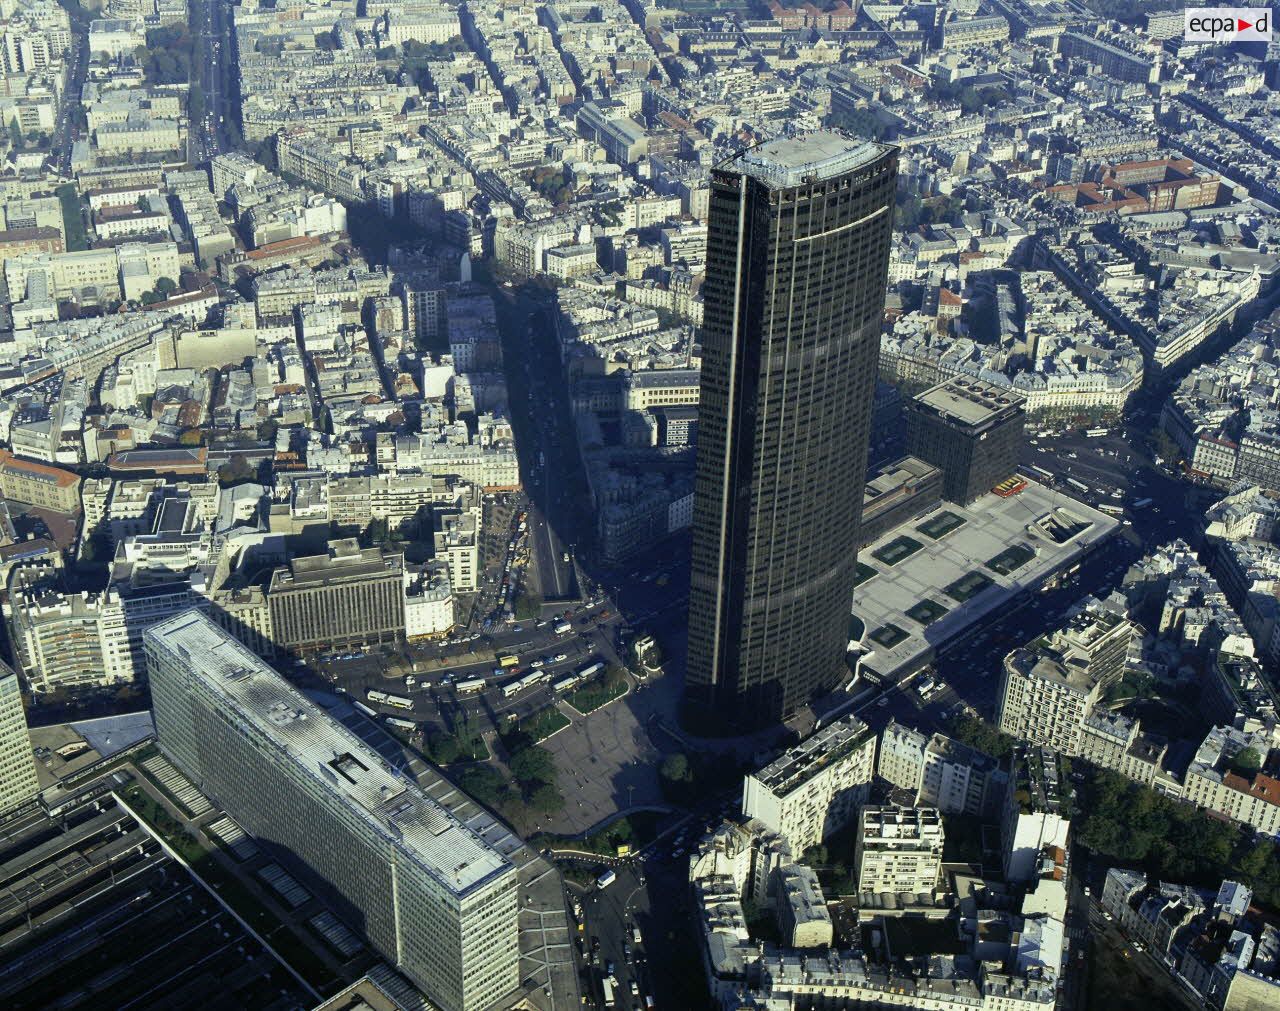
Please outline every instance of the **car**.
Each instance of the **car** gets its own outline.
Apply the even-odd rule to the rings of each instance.
[[[530,663],[530,667],[533,669],[539,669],[545,665],[545,661],[541,659],[536,659]]]
[[[567,654],[559,653],[554,656],[553,660],[557,663],[563,662],[568,659]]]

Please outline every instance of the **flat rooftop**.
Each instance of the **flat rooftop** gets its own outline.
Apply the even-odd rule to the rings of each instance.
[[[782,796],[792,792],[837,760],[851,753],[863,744],[872,733],[866,724],[855,716],[849,715],[838,720],[790,748],[776,759],[751,776],[776,795]]]
[[[725,162],[723,167],[738,171],[772,187],[797,186],[806,182],[829,179],[869,165],[893,149],[871,141],[849,137],[830,131],[816,131],[794,137],[780,137],[750,149]]]
[[[515,872],[515,864],[389,764],[381,755],[278,675],[273,669],[202,615],[190,610],[148,630],[158,646],[190,661],[204,675],[203,679],[224,702],[226,713],[275,745],[301,774],[321,782],[376,834],[384,838],[406,859],[416,863],[447,890],[459,898],[495,877]]]
[[[929,662],[935,649],[964,633],[972,625],[1006,606],[1015,595],[1036,589],[1051,576],[1073,564],[1084,552],[1115,534],[1119,521],[1063,494],[1028,479],[1025,489],[1004,499],[990,492],[966,507],[947,502],[890,530],[859,552],[860,582],[855,590],[852,613],[865,627],[863,665],[890,680],[910,673]]]
[[[975,427],[1014,413],[1024,405],[1025,399],[1006,388],[968,377],[954,377],[922,392],[915,399],[916,405],[944,418],[965,426]]]

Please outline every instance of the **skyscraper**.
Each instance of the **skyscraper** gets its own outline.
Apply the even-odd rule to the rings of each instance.
[[[22,806],[34,799],[39,789],[31,742],[29,737],[18,677],[6,664],[0,661],[0,815]]]
[[[727,160],[712,171],[710,198],[701,395],[690,601],[687,695],[691,717],[747,726],[776,721],[837,683],[846,647],[891,234],[897,150],[830,132],[773,140]]]
[[[158,743],[167,757],[266,848],[318,890],[343,919],[363,933],[373,947],[445,1011],[481,1011],[519,987],[517,870],[512,860],[394,768],[351,731],[321,709],[207,617],[191,610],[147,629],[144,635]]]

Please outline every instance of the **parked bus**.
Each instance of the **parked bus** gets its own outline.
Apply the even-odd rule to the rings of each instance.
[[[396,695],[375,690],[369,690],[366,697],[372,702],[403,709],[413,709],[413,704],[412,700],[403,696]]]
[[[1052,484],[1056,479],[1053,473],[1045,468],[1030,464],[1029,468],[1034,474],[1048,483]]]
[[[1074,478],[1067,478],[1066,483],[1080,492],[1087,494],[1089,491],[1089,487],[1082,482]]]
[[[386,724],[406,730],[413,731],[417,729],[418,725],[412,721],[394,717],[386,717],[385,722]]]
[[[1121,517],[1124,515],[1124,507],[1109,503],[1101,503],[1098,507],[1100,511],[1112,516]]]
[[[516,666],[519,661],[518,656],[511,654],[499,656],[498,661],[501,668],[510,668]]]
[[[615,871],[611,869],[606,869],[596,878],[596,888],[603,890],[616,881],[617,877]]]
[[[1148,497],[1136,501],[1131,505],[1135,509],[1140,509],[1148,507],[1152,503],[1152,499]]]
[[[611,1008],[615,1006],[613,981],[608,977],[602,978],[602,986],[604,1001],[604,1007]]]
[[[1103,437],[1109,434],[1109,430],[1105,428],[1093,428],[1095,429],[1090,429],[1085,432],[1086,437],[1091,438]]]
[[[604,670],[604,664],[597,662],[586,667],[579,671],[577,676],[580,682],[586,681],[600,673]]]
[[[487,681],[483,678],[472,678],[457,682],[455,685],[456,692],[461,695],[472,694],[483,690]]]
[[[352,700],[353,707],[365,715],[373,719],[377,719],[379,714],[373,709],[357,700]]]
[[[555,625],[553,630],[556,635],[562,635],[567,634],[572,631],[572,626],[570,622],[566,621],[561,621]]]

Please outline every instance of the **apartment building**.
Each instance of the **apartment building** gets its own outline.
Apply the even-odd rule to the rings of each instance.
[[[444,1011],[480,1011],[512,993],[519,984],[517,867],[509,859],[253,654],[202,614],[188,612],[147,630],[146,645],[158,742],[166,756],[263,846],[303,879],[381,955]]]
[[[940,811],[935,808],[906,808],[894,806],[869,806],[862,809],[856,847],[856,867],[859,894],[932,893],[938,885],[945,835]]]
[[[801,854],[856,818],[858,810],[867,799],[875,764],[876,736],[861,720],[851,715],[830,724],[745,779],[742,810],[744,818],[755,818],[784,837],[795,853]]]
[[[5,498],[63,513],[74,513],[79,509],[81,478],[72,472],[57,467],[18,458],[7,450],[0,449],[0,494]]]

